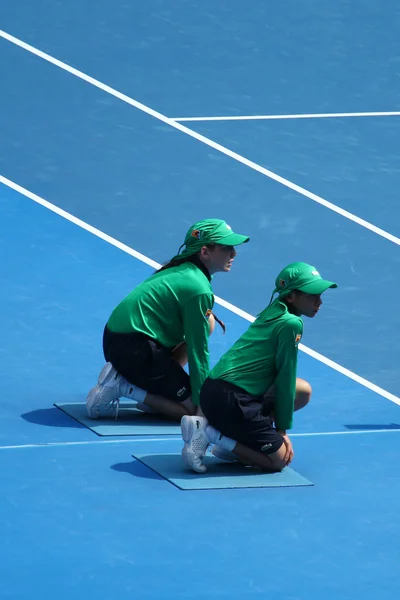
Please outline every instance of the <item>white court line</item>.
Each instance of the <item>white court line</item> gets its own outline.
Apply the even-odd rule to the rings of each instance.
[[[27,444],[4,446],[0,446],[0,450],[19,449],[52,447],[75,446],[83,446],[103,444],[118,444],[125,443],[146,442],[171,441],[182,441],[182,437],[173,437],[163,436],[165,437],[153,438],[144,438],[140,439],[133,437],[129,439],[107,439],[83,441],[63,442],[54,442],[31,444]]]
[[[345,435],[352,435],[365,434],[388,433],[395,432],[400,433],[400,428],[386,429],[361,430],[339,431],[318,432],[296,433],[289,433],[290,438],[295,437],[307,437],[322,436]]]
[[[55,442],[32,444],[10,445],[0,446],[0,450],[24,449],[35,448],[55,447],[74,446],[87,446],[105,444],[121,444],[147,442],[159,442],[182,441],[181,437],[171,437],[167,436],[156,438],[143,438],[139,439],[134,437],[127,439],[108,439],[84,441],[62,442]],[[290,433],[290,438],[295,437],[315,437],[341,435],[377,434],[382,433],[399,433],[400,429],[378,429],[375,430],[341,431],[317,432],[295,433]]]
[[[172,119],[177,122],[192,122],[215,121],[231,121],[254,120],[289,120],[306,119],[329,118],[369,117],[396,116],[400,116],[400,111],[390,111],[388,112],[359,112],[337,113],[320,113],[296,114],[264,115],[245,115],[231,116],[179,117],[173,117]]]
[[[5,185],[71,222],[137,259],[158,270],[161,265],[149,258],[76,217],[8,179],[0,175],[0,183]],[[400,406],[400,398],[347,369],[344,367],[302,344],[299,344],[299,349],[315,359],[383,397]],[[215,295],[215,302],[246,320],[254,323],[255,317],[221,298]]]
[[[232,151],[227,148],[171,119],[160,113],[78,70],[1,30],[0,37],[39,57],[90,84],[176,129],[250,168],[321,205],[349,220],[400,246],[400,238],[393,235],[361,218],[290,181]]]

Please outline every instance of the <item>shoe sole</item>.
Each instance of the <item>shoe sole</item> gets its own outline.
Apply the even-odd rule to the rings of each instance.
[[[192,466],[189,460],[188,459],[188,455],[187,448],[185,445],[181,452],[181,454],[183,461],[186,465],[187,466],[192,469]]]
[[[191,419],[192,418],[186,415],[182,417],[181,422],[181,429],[182,437],[185,443],[189,441],[192,436],[193,432],[193,424]]]
[[[114,368],[111,363],[106,363],[102,369],[99,375],[97,383],[99,385],[103,385],[107,383],[111,379],[114,374],[113,372],[116,372]]]
[[[89,418],[94,419],[98,419],[99,415],[95,412],[95,408],[99,401],[97,400],[99,391],[99,386],[97,385],[91,389],[88,394],[86,400],[86,405],[87,411]]]
[[[114,375],[115,370],[111,363],[106,363],[102,369],[100,373],[98,378],[97,385],[92,388],[89,392],[86,399],[86,405],[88,417],[95,420],[99,418],[99,414],[93,412],[100,401],[98,398],[98,395],[102,386],[110,381]]]
[[[189,442],[192,437],[193,433],[193,417],[191,417],[186,415],[181,418],[181,432],[183,440],[185,443],[185,445],[181,452],[182,458],[185,464],[193,471],[200,474],[204,474],[207,470],[207,468],[203,463],[197,468],[191,459],[193,457],[192,453],[188,451],[187,443]]]

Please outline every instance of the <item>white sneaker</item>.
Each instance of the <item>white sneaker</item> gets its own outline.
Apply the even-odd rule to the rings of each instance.
[[[208,469],[202,462],[210,443],[205,431],[207,425],[207,421],[204,417],[184,415],[181,420],[181,427],[182,437],[185,443],[182,453],[183,461],[194,471],[198,473],[205,473]]]
[[[231,462],[238,462],[238,459],[233,452],[227,450],[216,445],[213,445],[211,452],[216,458],[226,461]]]
[[[118,417],[119,399],[119,385],[121,377],[111,363],[106,363],[99,375],[97,385],[92,388],[87,395],[86,404],[88,416],[92,419],[97,419],[100,417]]]

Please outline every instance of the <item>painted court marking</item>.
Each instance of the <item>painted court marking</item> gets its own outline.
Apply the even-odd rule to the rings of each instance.
[[[329,118],[371,117],[394,116],[400,116],[400,111],[391,111],[389,112],[359,112],[337,113],[321,113],[299,114],[283,115],[285,114],[275,115],[252,115],[222,116],[184,117],[174,117],[173,120],[177,122],[191,122],[214,121],[232,121],[255,120],[289,120],[306,119]]]
[[[246,166],[323,206],[347,219],[400,246],[400,238],[393,235],[367,221],[288,180],[229,149],[171,119],[160,113],[78,70],[5,32],[0,29],[0,37],[56,66],[107,93],[191,137]]]
[[[123,439],[79,441],[67,442],[55,442],[31,444],[11,445],[0,446],[0,450],[26,449],[33,448],[55,447],[74,446],[87,446],[103,444],[120,444],[144,442],[159,442],[182,441],[181,437],[164,436],[159,438],[137,438]],[[400,429],[378,429],[376,430],[337,431],[323,432],[291,433],[289,438],[298,437],[315,437],[341,435],[360,435],[367,434],[390,433],[399,433]]]
[[[151,259],[101,231],[44,199],[4,177],[0,175],[0,182],[10,188],[78,226],[146,264],[156,269],[162,266]],[[302,344],[299,344],[299,349],[315,359],[383,397],[400,406],[400,398],[347,369],[344,367]],[[215,301],[220,305],[246,320],[254,323],[255,317],[232,304],[216,296]]]

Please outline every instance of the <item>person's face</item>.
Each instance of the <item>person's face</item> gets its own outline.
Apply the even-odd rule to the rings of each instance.
[[[311,318],[315,317],[319,310],[322,304],[321,294],[309,294],[296,290],[289,294],[286,298],[286,303],[288,304],[290,312],[299,316],[303,315],[307,317]]]
[[[229,272],[233,263],[234,259],[237,254],[234,247],[219,244],[215,244],[213,247],[203,247],[200,252],[200,258],[207,268],[211,275],[218,272]]]

